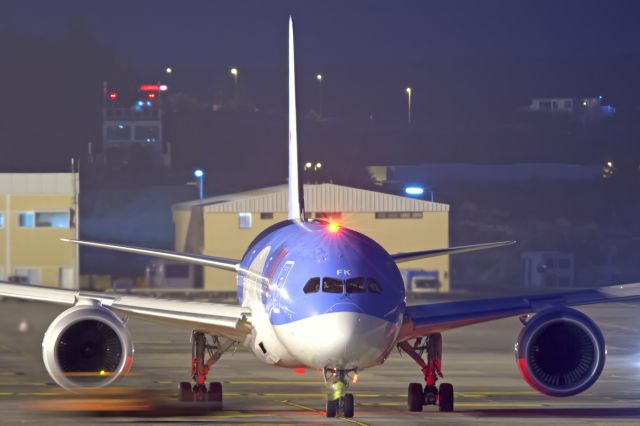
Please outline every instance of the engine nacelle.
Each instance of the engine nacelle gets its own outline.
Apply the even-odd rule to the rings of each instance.
[[[560,397],[578,394],[589,388],[599,377],[604,366],[606,351],[603,335],[594,322],[584,314],[576,310],[567,308],[557,309],[552,308],[539,313],[529,320],[520,333],[516,342],[515,351],[517,364],[524,380],[532,387],[542,393],[552,396]]]
[[[134,347],[131,336],[126,326],[113,312],[96,302],[84,302],[63,312],[51,324],[44,335],[43,346],[43,357],[45,366],[52,379],[61,386],[68,389],[83,387],[100,387],[108,385],[130,370],[133,360]]]

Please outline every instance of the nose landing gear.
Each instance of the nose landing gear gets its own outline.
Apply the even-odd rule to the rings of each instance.
[[[438,405],[441,412],[449,412],[453,411],[454,405],[454,399],[453,386],[448,383],[442,383],[438,388],[436,385],[438,378],[444,378],[441,370],[442,352],[442,338],[440,333],[436,333],[426,337],[426,341],[423,343],[422,338],[417,338],[413,345],[406,341],[398,344],[398,348],[407,353],[421,368],[425,382],[424,388],[420,383],[411,383],[408,388],[408,405],[409,411],[417,412],[422,411],[424,405]],[[426,352],[427,361],[423,360],[422,355]]]
[[[350,418],[354,416],[354,396],[350,393],[344,393],[345,389],[349,387],[349,373],[356,373],[356,371],[339,370],[324,368],[324,374],[325,382],[330,388],[327,398],[326,405],[326,417],[335,417],[341,413],[346,418]]]
[[[226,339],[222,342],[217,336],[213,336],[213,343],[209,345],[205,334],[198,331],[193,331],[192,336],[192,377],[195,384],[192,386],[190,382],[181,382],[179,386],[178,399],[182,402],[190,402],[194,401],[201,402],[216,402],[221,404],[223,395],[222,390],[222,384],[219,382],[210,382],[208,389],[206,385],[207,376],[211,367],[219,360],[223,353],[233,345],[234,341]],[[208,352],[209,358],[205,363],[205,352]]]

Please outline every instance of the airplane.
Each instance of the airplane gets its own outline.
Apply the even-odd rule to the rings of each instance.
[[[125,320],[131,315],[187,328],[192,334],[192,380],[179,383],[178,400],[222,403],[223,394],[221,382],[206,382],[213,366],[229,348],[243,344],[263,363],[286,368],[308,368],[321,371],[327,387],[326,417],[354,417],[354,396],[346,390],[360,372],[383,364],[394,348],[406,352],[420,368],[423,380],[408,384],[407,403],[409,411],[422,411],[424,406],[434,405],[444,412],[454,411],[453,384],[436,382],[442,378],[442,333],[451,329],[509,317],[519,317],[524,325],[515,343],[516,362],[525,381],[538,392],[555,397],[573,396],[586,390],[601,376],[606,356],[604,337],[595,323],[573,306],[640,299],[640,283],[536,295],[407,305],[403,281],[397,264],[411,260],[508,246],[511,241],[391,254],[369,237],[333,222],[306,218],[298,168],[293,22],[290,16],[288,41],[289,91],[289,141],[288,220],[273,225],[256,237],[240,260],[77,240],[65,240],[72,243],[164,258],[230,271],[237,275],[238,305],[173,300],[132,295],[108,294],[0,282],[0,296],[48,302],[71,306],[52,321],[43,338],[43,360],[48,373],[57,384],[69,390],[107,386],[128,373],[133,365],[134,345]]]

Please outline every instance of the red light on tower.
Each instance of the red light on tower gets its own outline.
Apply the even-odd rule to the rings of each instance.
[[[161,90],[160,87],[160,85],[152,85],[146,84],[148,85],[143,85],[139,86],[139,90],[143,92],[157,92]]]
[[[107,97],[110,101],[114,101],[117,100],[118,96],[119,95],[115,92],[109,92],[107,96]]]
[[[147,94],[148,99],[152,99],[151,100],[155,99],[157,95],[155,95],[157,94],[152,92]]]

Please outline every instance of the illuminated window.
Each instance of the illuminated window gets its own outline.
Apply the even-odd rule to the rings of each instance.
[[[319,292],[320,288],[320,278],[316,277],[310,279],[309,280],[305,285],[303,289],[304,293],[314,293]]]
[[[19,227],[26,228],[53,228],[66,229],[70,227],[70,212],[19,212]]]
[[[323,278],[322,285],[322,291],[328,293],[343,293],[344,284],[342,280],[334,278]]]
[[[2,213],[0,213],[0,228],[3,228],[4,226],[4,217]]]
[[[28,228],[33,228],[35,225],[35,216],[34,212],[20,212],[19,215],[19,227]]]
[[[252,214],[250,213],[239,213],[239,228],[242,229],[248,229],[252,227]]]

